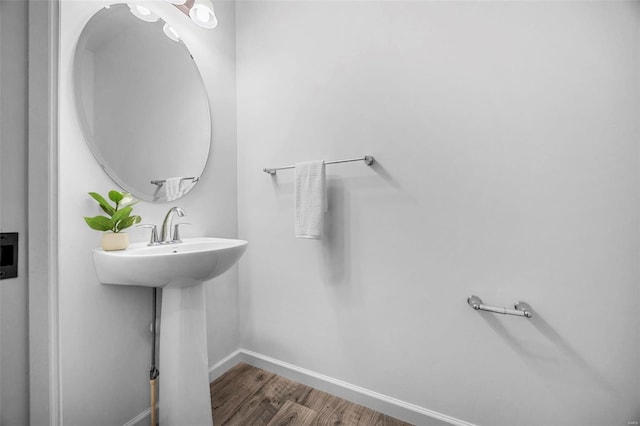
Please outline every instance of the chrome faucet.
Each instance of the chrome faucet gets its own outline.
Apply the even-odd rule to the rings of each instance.
[[[174,215],[175,213],[180,217],[186,216],[184,212],[180,207],[172,207],[167,213],[163,221],[161,229],[160,243],[181,242],[177,239],[171,235],[171,228]]]
[[[174,215],[181,217],[185,216],[184,211],[178,207],[172,207],[167,213],[162,224],[160,237],[159,238],[156,225],[146,224],[136,225],[140,228],[150,228],[151,230],[150,240],[147,246],[154,246],[166,244],[174,244],[182,242],[180,238],[179,229],[179,225],[189,225],[189,223],[178,223],[173,228],[173,234],[171,231],[172,223]]]

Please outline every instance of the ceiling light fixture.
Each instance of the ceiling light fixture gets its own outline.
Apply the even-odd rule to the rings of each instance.
[[[193,22],[202,27],[208,29],[212,29],[216,27],[218,23],[217,19],[214,12],[213,4],[211,0],[195,0],[189,11],[189,15]]]
[[[166,36],[170,39],[176,42],[180,42],[181,39],[179,35],[176,30],[167,23],[165,23],[163,27],[163,31]]]
[[[156,14],[149,9],[140,5],[128,4],[131,13],[138,18],[146,22],[156,22],[160,19]]]

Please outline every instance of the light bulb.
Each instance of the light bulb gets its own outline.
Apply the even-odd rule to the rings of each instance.
[[[146,22],[157,22],[159,18],[156,14],[149,9],[140,5],[136,5],[128,4],[131,13],[138,18]]]
[[[198,20],[202,22],[208,22],[210,19],[210,13],[206,10],[203,9],[205,8],[197,8],[196,11],[196,15]]]
[[[176,42],[180,42],[180,37],[176,30],[167,23],[165,23],[163,27],[163,31],[166,36],[170,39]]]
[[[189,15],[194,23],[204,28],[211,29],[216,27],[218,22],[215,15],[213,5],[211,0],[195,0],[193,5],[189,11]]]

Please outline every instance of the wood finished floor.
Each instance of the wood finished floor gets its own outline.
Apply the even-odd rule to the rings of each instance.
[[[386,415],[296,382],[291,381],[277,375],[246,364],[240,363],[210,384],[214,426],[232,426],[236,425],[249,426],[304,426],[308,425],[319,426],[333,425],[358,426],[411,426],[411,425]]]

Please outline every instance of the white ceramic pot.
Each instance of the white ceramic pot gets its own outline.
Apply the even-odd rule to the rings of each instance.
[[[128,247],[129,243],[128,233],[124,232],[115,233],[109,232],[104,232],[102,239],[102,248],[106,251],[123,250]]]

